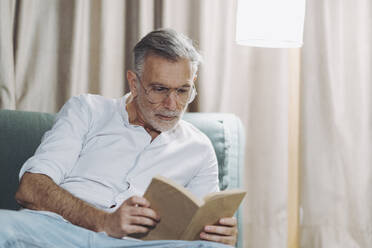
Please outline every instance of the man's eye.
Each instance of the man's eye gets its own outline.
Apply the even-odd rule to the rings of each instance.
[[[184,94],[188,93],[189,90],[184,88],[179,88],[181,89],[177,89],[177,93],[180,94]]]
[[[165,87],[159,86],[153,86],[152,89],[154,92],[161,93],[165,93],[169,91],[169,89]]]

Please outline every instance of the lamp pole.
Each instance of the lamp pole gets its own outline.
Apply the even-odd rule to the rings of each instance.
[[[299,232],[300,188],[300,117],[301,95],[300,72],[301,52],[301,48],[289,48],[289,67],[288,100],[288,208],[288,239],[287,244],[288,248],[299,248]]]

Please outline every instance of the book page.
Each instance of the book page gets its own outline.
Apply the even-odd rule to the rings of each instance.
[[[228,196],[229,195],[239,195],[243,193],[243,198],[246,192],[246,191],[239,189],[230,189],[228,190],[217,192],[210,193],[208,194],[203,198],[204,202],[207,202],[212,200],[215,199]]]
[[[205,197],[205,201],[204,205],[200,208],[194,217],[190,224],[182,235],[181,239],[186,240],[197,240],[201,238],[199,236],[202,231],[205,225],[212,225],[217,223],[220,218],[227,217],[232,217],[238,208],[246,193],[245,191],[241,190],[228,190],[226,191],[218,192],[210,194]]]

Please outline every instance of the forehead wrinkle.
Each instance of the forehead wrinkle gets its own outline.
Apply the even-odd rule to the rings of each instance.
[[[184,87],[190,88],[192,86],[192,82],[187,82],[177,87],[169,87],[171,86],[165,83],[158,82],[154,81],[156,82],[151,82],[150,81],[149,86],[163,86],[167,88],[186,88]]]

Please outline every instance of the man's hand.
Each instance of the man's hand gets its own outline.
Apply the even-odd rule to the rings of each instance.
[[[117,238],[121,238],[129,234],[138,233],[144,233],[148,232],[150,227],[154,227],[160,219],[160,218],[154,210],[150,208],[150,204],[145,198],[138,196],[133,196],[125,201],[116,211],[107,215],[104,221],[104,231],[110,236]]]
[[[217,242],[234,246],[237,240],[237,233],[238,235],[237,226],[237,221],[235,217],[230,217],[232,218],[221,218],[218,223],[217,225],[208,225],[204,227],[204,231],[200,233],[200,238],[204,240],[210,241]]]

